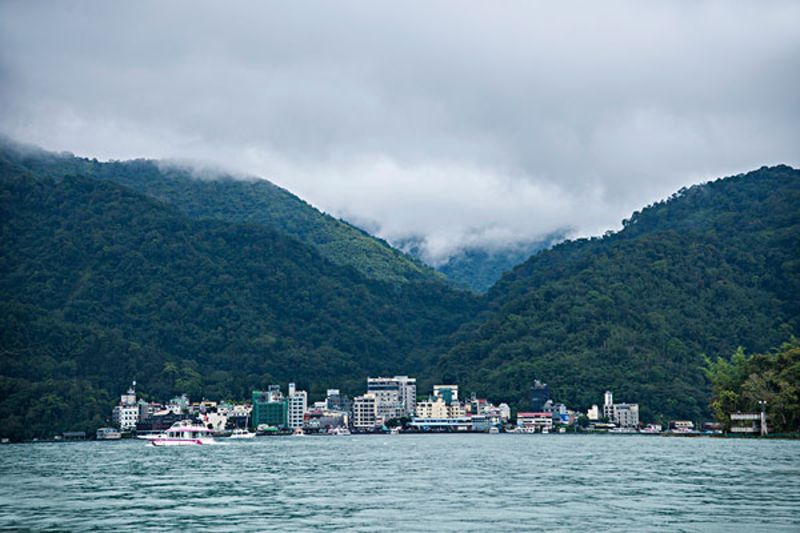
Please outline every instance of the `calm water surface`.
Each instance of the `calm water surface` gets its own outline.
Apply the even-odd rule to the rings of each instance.
[[[0,447],[0,529],[282,531],[325,530],[385,531],[528,531],[533,530],[800,531],[800,442],[642,436],[510,435],[423,435],[280,438],[269,437],[202,447],[156,448],[143,441],[8,445]]]

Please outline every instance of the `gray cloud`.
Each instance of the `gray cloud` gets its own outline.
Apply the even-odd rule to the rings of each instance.
[[[430,260],[440,261],[464,246],[501,247],[571,227],[574,235],[601,234],[634,210],[691,183],[780,162],[797,165],[800,142],[800,5],[794,2],[626,3],[580,3],[558,8],[531,2],[502,3],[426,2],[393,5],[370,2],[238,3],[223,7],[211,3],[7,2],[0,4],[0,115],[3,132],[20,140],[100,158],[158,157],[197,160],[267,177],[327,211],[365,225],[391,241],[421,237]]]

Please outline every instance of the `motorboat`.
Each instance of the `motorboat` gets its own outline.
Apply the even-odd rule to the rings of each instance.
[[[396,427],[391,428],[390,433],[392,435],[399,435],[401,432],[401,428],[400,426],[396,426]]]
[[[257,437],[255,432],[248,431],[250,430],[239,428],[234,429],[229,438],[234,439],[251,439]]]
[[[350,430],[346,427],[337,427],[330,429],[328,432],[329,435],[340,436],[344,436],[351,435],[351,434]]]
[[[178,446],[197,445],[212,444],[216,443],[212,435],[212,431],[200,424],[189,420],[184,420],[174,423],[163,435],[159,435],[150,441],[155,446]]]
[[[305,434],[302,428],[298,427],[299,428],[296,428],[292,434],[292,436],[296,437],[300,437],[305,436]]]
[[[499,428],[498,428],[495,426],[491,426],[489,429],[489,434],[498,434],[500,433]]]
[[[119,440],[122,436],[120,431],[115,428],[109,427],[104,427],[98,429],[96,433],[96,440]]]

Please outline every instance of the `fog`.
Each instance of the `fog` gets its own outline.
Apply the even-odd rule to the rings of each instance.
[[[545,3],[375,2],[213,3],[207,2],[2,2],[0,15],[0,132],[22,141],[102,159],[165,158],[265,177],[330,213],[345,218],[393,242],[419,238],[426,258],[437,264],[465,247],[498,249],[565,230],[572,236],[595,235],[617,227],[631,212],[691,184],[780,162],[798,166],[800,139],[800,4],[795,2]]]

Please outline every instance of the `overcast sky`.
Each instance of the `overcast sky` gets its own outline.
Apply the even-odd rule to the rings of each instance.
[[[800,2],[553,3],[517,2],[24,2],[0,2],[0,127],[5,135],[46,148],[105,159],[144,157],[200,160],[271,179],[328,212],[348,219],[392,241],[420,237],[430,260],[441,261],[465,246],[501,247],[567,228],[575,235],[601,234],[634,211],[687,185],[772,164],[800,163]]]

